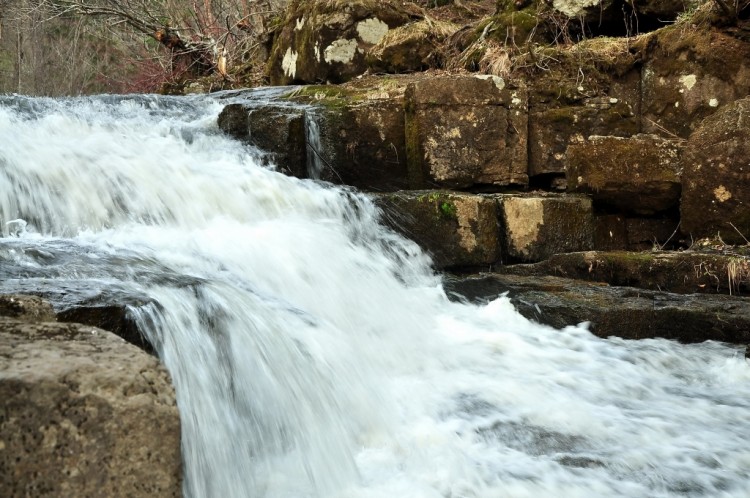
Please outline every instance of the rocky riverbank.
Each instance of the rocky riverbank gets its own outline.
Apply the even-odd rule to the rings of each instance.
[[[363,1],[335,11],[333,2],[292,3],[277,33],[268,67],[272,83],[304,84],[261,109],[229,104],[219,118],[219,126],[227,133],[267,151],[271,162],[290,175],[316,178],[370,192],[390,225],[414,240],[432,255],[437,268],[459,275],[484,271],[481,281],[505,282],[502,286],[544,293],[525,276],[573,278],[564,284],[567,295],[598,293],[595,309],[567,301],[571,311],[565,320],[548,319],[555,327],[590,319],[597,334],[636,337],[660,336],[692,341],[711,339],[745,342],[744,333],[713,333],[725,319],[742,331],[742,318],[708,319],[712,326],[684,327],[699,312],[708,317],[723,298],[729,307],[742,306],[750,289],[750,262],[747,249],[750,232],[750,127],[750,65],[745,6],[732,19],[713,2],[629,4],[623,11],[643,22],[637,34],[623,27],[614,2],[596,2],[596,12],[579,2],[496,2],[493,15],[481,1],[469,6],[473,16],[461,17],[459,4],[411,12],[390,1],[379,4]],[[616,323],[639,292],[647,290],[647,301],[681,301],[671,312],[685,318],[639,329],[602,326]],[[464,56],[462,67],[434,62],[450,40]],[[698,293],[733,295],[705,300],[682,297]],[[566,17],[581,20],[578,28],[553,25]],[[564,299],[560,291],[543,299]],[[603,299],[601,283],[611,286]],[[545,321],[537,312],[528,316]]]

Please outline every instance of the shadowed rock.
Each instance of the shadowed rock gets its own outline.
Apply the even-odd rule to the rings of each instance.
[[[750,98],[744,98],[726,107],[714,115],[706,119],[690,138],[686,150],[682,180],[683,192],[681,205],[682,231],[696,238],[716,236],[717,232],[725,242],[743,244],[750,240]]]
[[[600,337],[615,336],[630,339],[665,338],[688,342],[711,340],[745,344],[750,340],[750,300],[740,297],[696,295],[682,295],[624,287],[612,287],[600,284],[588,284],[580,281],[550,276],[535,277],[483,274],[478,276],[449,278],[445,283],[446,290],[456,299],[466,299],[477,302],[493,299],[507,292],[520,314],[532,320],[557,328],[589,322],[589,331]]]
[[[555,255],[540,263],[525,265],[499,266],[495,270],[504,274],[524,276],[541,276],[550,275],[596,282],[604,282],[614,286],[630,286],[644,289],[665,291],[688,294],[693,293],[731,293],[737,295],[750,294],[750,257],[736,254],[720,254],[708,252],[604,252],[590,251]]]
[[[591,201],[587,197],[579,196],[546,195],[533,194],[529,195],[497,195],[502,224],[504,245],[504,256],[512,259],[526,261],[541,261],[557,253],[588,250],[593,249],[593,219]]]
[[[674,208],[678,205],[681,190],[680,177],[680,147],[677,142],[646,135],[638,135],[627,138],[604,136],[593,136],[581,143],[570,145],[567,152],[567,169],[566,174],[569,190],[590,193],[595,202],[627,212],[648,215]]]

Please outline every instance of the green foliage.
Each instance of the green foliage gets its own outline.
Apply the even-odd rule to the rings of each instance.
[[[454,203],[448,201],[444,201],[440,203],[439,208],[442,216],[453,219],[457,218],[457,209]]]

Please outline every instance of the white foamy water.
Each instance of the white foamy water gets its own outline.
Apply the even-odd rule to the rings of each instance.
[[[186,495],[193,497],[484,497],[750,497],[750,368],[737,349],[714,343],[683,345],[661,340],[630,341],[597,339],[582,328],[555,330],[526,321],[503,296],[483,306],[450,302],[419,249],[379,225],[377,210],[359,194],[285,176],[257,166],[251,151],[221,136],[214,122],[222,105],[209,99],[109,98],[82,100],[0,99],[0,230],[0,256],[47,278],[44,285],[54,286],[71,279],[88,278],[115,282],[153,300],[132,310],[174,378],[182,421]]]

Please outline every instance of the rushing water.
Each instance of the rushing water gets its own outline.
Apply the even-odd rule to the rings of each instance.
[[[358,193],[285,176],[257,165],[257,153],[222,136],[215,124],[222,102],[208,98],[114,98],[51,100],[8,97],[0,101],[0,276],[6,288],[35,289],[57,297],[57,306],[78,281],[142,297],[130,310],[173,375],[182,420],[186,495],[193,497],[573,497],[750,496],[750,367],[734,348],[719,344],[682,345],[662,340],[598,340],[581,327],[558,331],[526,321],[503,296],[483,306],[450,302],[419,248],[379,225],[377,209]]]

